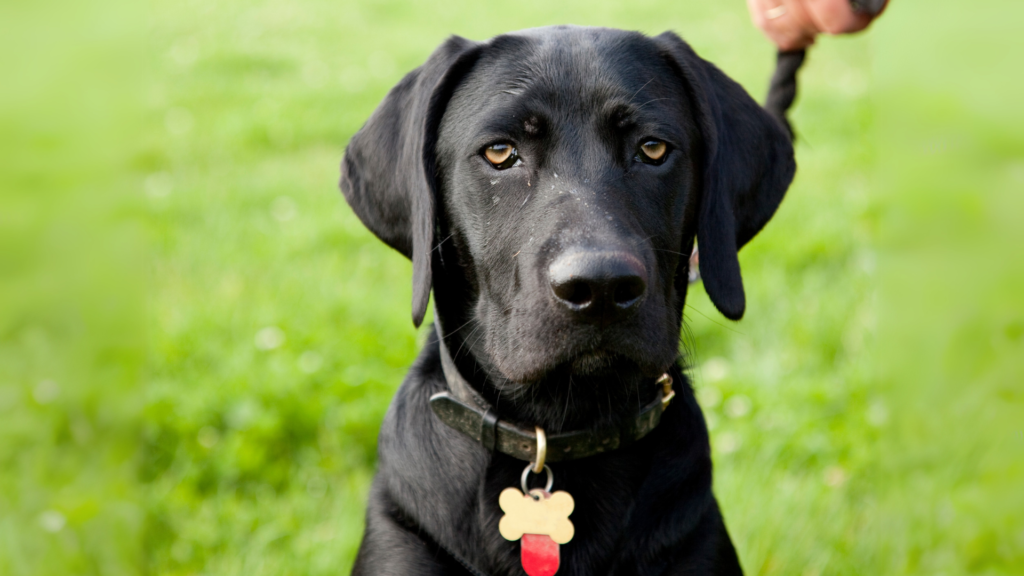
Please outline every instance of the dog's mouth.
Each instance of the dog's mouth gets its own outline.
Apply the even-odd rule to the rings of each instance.
[[[621,354],[607,350],[600,349],[577,355],[566,363],[573,374],[581,376],[603,376],[615,373],[626,365],[636,367],[635,363]]]
[[[527,386],[558,378],[590,379],[619,378],[626,374],[635,374],[645,376],[659,376],[667,367],[645,363],[635,354],[631,354],[624,350],[616,350],[602,347],[577,352],[557,354],[552,356],[540,354],[533,362],[498,363],[497,368],[508,381]]]
[[[631,356],[605,349],[595,349],[558,362],[527,380],[516,379],[497,384],[497,403],[499,411],[509,420],[539,425],[551,432],[597,425],[617,421],[635,413],[653,398],[657,388],[653,385],[657,378],[651,377]],[[664,372],[664,366],[658,376]]]
[[[512,307],[511,314],[506,314],[507,307],[495,305],[489,299],[473,332],[472,346],[478,358],[495,379],[513,387],[548,382],[554,374],[575,379],[658,378],[678,359],[678,333],[672,330],[673,316],[658,298],[649,297],[640,310],[612,325],[605,326],[551,313],[546,305]]]

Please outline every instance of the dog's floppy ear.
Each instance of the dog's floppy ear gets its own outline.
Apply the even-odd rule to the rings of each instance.
[[[792,146],[787,129],[748,95],[744,89],[713,65],[701,58],[675,34],[667,32],[656,38],[668,58],[678,69],[688,87],[704,144],[702,192],[697,232],[702,280],[711,300],[722,314],[733,320],[741,318],[746,307],[737,251],[759,232],[775,212],[793,178],[796,169]]]
[[[382,241],[413,261],[413,286],[412,309],[413,322],[418,327],[423,321],[432,287],[431,252],[434,246],[436,189],[435,152],[438,127],[447,105],[459,81],[472,67],[482,45],[454,36],[435,50],[424,64],[407,75],[391,90],[366,123],[351,139],[342,162],[340,187],[357,216]]]

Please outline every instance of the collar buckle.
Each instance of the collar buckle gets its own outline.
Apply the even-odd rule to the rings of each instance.
[[[662,410],[667,409],[670,403],[675,396],[675,392],[673,389],[673,378],[667,373],[665,373],[654,383],[662,385]]]

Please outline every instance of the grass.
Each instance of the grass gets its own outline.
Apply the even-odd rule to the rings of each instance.
[[[343,146],[393,84],[452,32],[479,40],[507,30],[564,22],[679,33],[757,96],[763,93],[772,63],[772,51],[749,23],[742,3],[526,1],[509,7],[470,3],[156,0],[146,12],[120,2],[70,9],[52,4],[3,7],[2,53],[11,54],[12,87],[0,96],[0,187],[0,574],[321,574],[347,572],[359,543],[366,491],[374,469],[376,432],[388,402],[423,338],[409,321],[410,265],[363,229],[335,189]],[[866,36],[821,40],[803,73],[795,114],[800,172],[778,215],[742,254],[749,309],[740,324],[722,319],[699,288],[689,299],[685,327],[696,387],[712,428],[716,491],[745,569],[749,574],[1019,574],[1024,572],[1024,288],[1023,244],[1024,116],[1018,110],[1021,6],[1008,0],[896,3]]]

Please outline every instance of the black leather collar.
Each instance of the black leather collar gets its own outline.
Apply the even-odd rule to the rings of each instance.
[[[494,408],[460,374],[447,348],[439,322],[435,322],[443,371],[450,390],[433,394],[430,399],[431,408],[442,422],[478,442],[491,451],[496,450],[517,459],[529,462],[535,461],[537,449],[537,435],[535,431],[500,419]],[[641,409],[638,415],[618,425],[547,435],[546,462],[556,462],[582,458],[624,447],[644,437],[659,424],[664,410],[674,396],[671,377],[666,374],[657,380],[659,393],[655,399]]]

